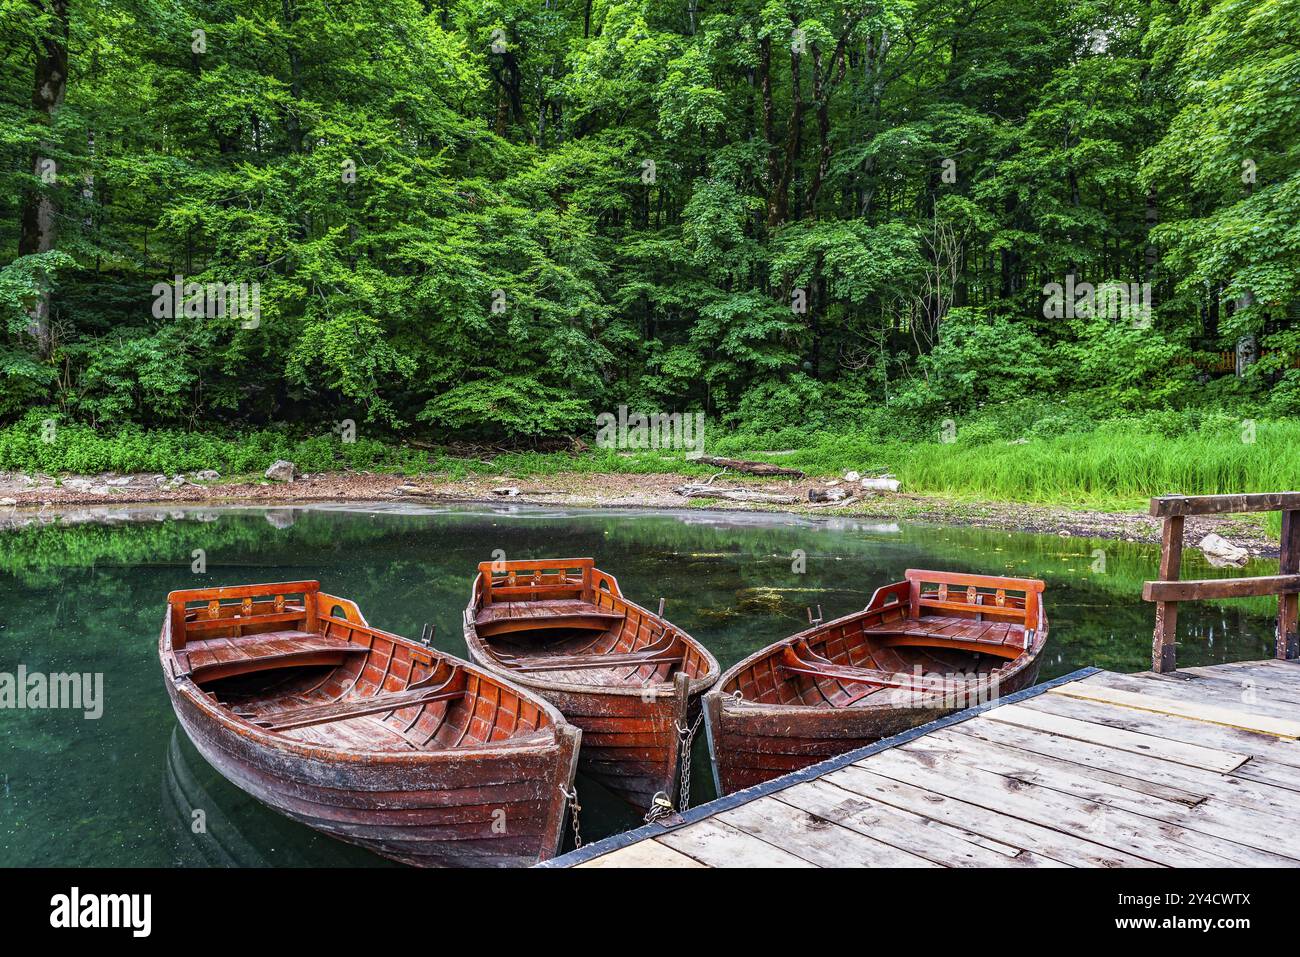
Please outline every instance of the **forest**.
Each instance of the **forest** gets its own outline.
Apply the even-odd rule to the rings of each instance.
[[[58,465],[31,437],[49,419],[92,442],[150,444],[149,436],[331,436],[341,420],[381,446],[486,442],[523,450],[594,433],[597,417],[619,409],[704,414],[712,448],[808,449],[836,435],[856,443],[1119,442],[1171,439],[1203,488],[1288,476],[1251,474],[1242,445],[1263,465],[1295,452],[1300,382],[1300,0],[41,0],[0,0],[0,466]],[[1226,447],[1207,467],[1207,445]]]

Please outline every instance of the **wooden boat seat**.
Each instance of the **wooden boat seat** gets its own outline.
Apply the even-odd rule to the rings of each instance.
[[[340,665],[348,655],[368,653],[369,649],[365,646],[311,632],[284,630],[235,637],[191,638],[175,654],[185,673],[198,683],[264,670],[315,665]]]
[[[650,643],[633,652],[618,652],[519,656],[501,652],[496,655],[502,664],[515,670],[529,672],[578,670],[635,667],[683,662],[685,651],[684,645],[677,652],[672,651],[679,643],[674,636],[669,636],[664,628]]]
[[[1026,651],[1027,634],[1024,625],[1012,622],[941,616],[926,616],[918,618],[902,618],[862,629],[864,634],[883,637],[889,639],[886,643],[893,646],[904,645],[939,646],[1014,659]]]
[[[941,677],[928,683],[923,677],[917,680],[916,676],[888,672],[883,670],[836,664],[816,654],[804,645],[799,651],[787,646],[782,653],[782,662],[786,670],[815,677],[828,678],[843,681],[897,688],[920,692],[944,691],[953,688],[953,681],[949,677],[947,685]],[[960,686],[971,682],[956,682]],[[807,656],[801,658],[800,651]]]
[[[440,701],[457,699],[465,695],[464,689],[446,691],[444,686],[434,687],[409,688],[401,691],[381,693],[362,698],[283,710],[251,718],[252,722],[268,730],[283,731],[398,710]]]
[[[503,633],[530,630],[565,628],[604,631],[616,623],[624,620],[624,615],[579,599],[553,599],[549,600],[509,602],[493,602],[482,607],[475,616],[475,624],[480,635],[487,636]]]

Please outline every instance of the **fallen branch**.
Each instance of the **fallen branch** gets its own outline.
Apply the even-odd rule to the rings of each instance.
[[[692,461],[724,468],[743,473],[760,476],[777,476],[797,478],[803,478],[805,473],[795,469],[785,468],[767,463],[756,462],[708,456],[702,456]]]
[[[714,498],[732,501],[774,504],[794,504],[800,501],[799,496],[768,493],[744,489],[721,489],[703,485],[687,485],[674,489],[677,493],[688,498]]]

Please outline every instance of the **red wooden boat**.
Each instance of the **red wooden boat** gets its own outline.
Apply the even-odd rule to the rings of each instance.
[[[615,578],[595,568],[591,558],[481,562],[464,619],[465,638],[472,661],[545,697],[583,732],[579,769],[641,810],[649,809],[657,792],[663,792],[674,802],[685,733],[698,713],[700,694],[713,684],[721,670],[715,658],[689,635],[666,620],[624,598]]]
[[[180,723],[200,753],[229,780],[277,810],[324,833],[407,864],[469,866],[530,865],[557,853],[565,824],[565,793],[571,792],[581,734],[538,697],[447,654],[369,626],[353,601],[321,593],[316,581],[305,581],[170,592],[158,648],[166,684]]]
[[[944,715],[1032,685],[1037,679],[1039,657],[1049,631],[1041,600],[1044,583],[1038,580],[907,570],[905,581],[879,588],[865,609],[814,627],[762,649],[728,670],[704,700],[709,743],[718,795],[752,786],[911,728]]]

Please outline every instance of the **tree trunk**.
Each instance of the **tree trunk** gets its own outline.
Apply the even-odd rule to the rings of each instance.
[[[68,0],[29,0],[37,10],[49,13],[55,21],[51,32],[39,39],[36,54],[32,107],[42,124],[49,128],[65,97],[68,67]],[[51,145],[48,140],[41,143],[32,159],[33,171],[42,182],[26,191],[22,202],[18,255],[23,256],[51,251],[56,244],[58,208],[54,192],[54,181],[44,182],[49,172],[57,173],[46,153]],[[42,357],[47,357],[51,349],[50,315],[51,305],[49,290],[44,288],[31,309],[28,329]]]

